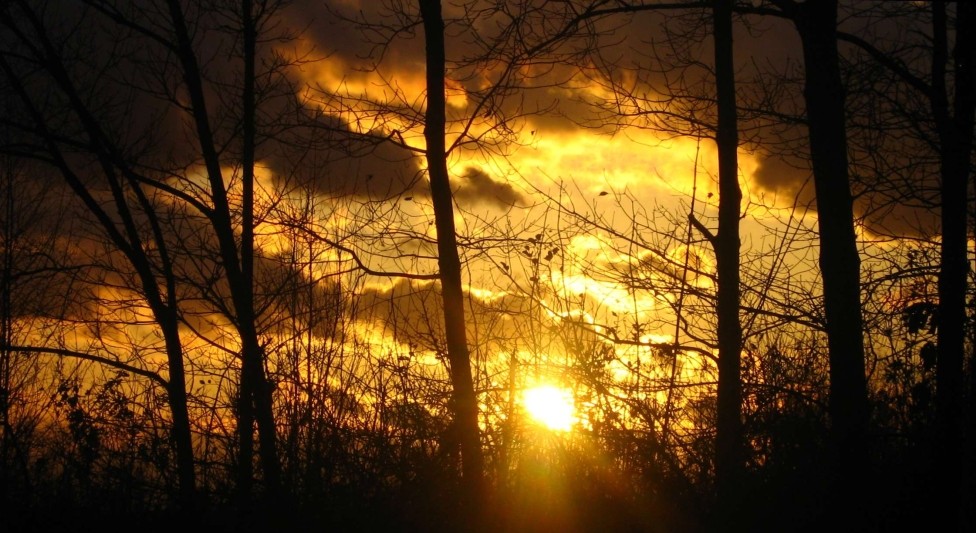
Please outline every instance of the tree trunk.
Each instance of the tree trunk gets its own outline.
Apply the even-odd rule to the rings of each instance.
[[[192,444],[192,437],[188,409],[182,346],[178,330],[178,322],[174,312],[172,317],[162,320],[157,313],[157,319],[162,330],[166,346],[169,375],[167,390],[168,400],[173,419],[172,432],[176,448],[180,498],[182,510],[192,515],[197,505],[196,497],[194,459]]]
[[[456,429],[460,440],[462,468],[464,511],[473,513],[482,495],[484,482],[483,464],[478,417],[477,397],[474,391],[470,358],[466,339],[461,272],[454,221],[453,198],[447,169],[445,91],[445,54],[444,27],[439,0],[420,0],[420,9],[423,21],[426,44],[426,59],[427,101],[425,130],[426,155],[435,219],[441,285],[444,309],[446,339],[452,386]]]
[[[948,524],[962,519],[962,453],[964,385],[964,351],[968,263],[967,232],[967,199],[973,138],[975,94],[973,74],[974,42],[969,30],[976,21],[972,4],[964,2],[957,2],[956,42],[954,50],[955,79],[953,108],[951,112],[946,84],[946,64],[948,57],[947,19],[944,2],[933,2],[932,107],[940,145],[941,207],[941,262],[939,275],[938,352],[936,366],[936,420],[937,426],[936,473],[938,512]]]
[[[10,65],[0,58],[0,67],[12,83],[12,87],[34,119],[52,163],[68,185],[98,221],[113,244],[127,259],[137,274],[145,300],[162,332],[168,364],[167,399],[173,419],[172,433],[176,450],[180,505],[186,510],[192,510],[196,503],[195,469],[188,409],[182,345],[178,327],[179,321],[175,298],[175,279],[163,234],[156,214],[137,180],[132,179],[132,171],[121,158],[116,147],[105,133],[80,96],[57,49],[48,36],[40,18],[23,2],[19,6],[35,33],[38,59],[46,68],[60,90],[64,93],[86,134],[88,143],[101,168],[106,184],[111,191],[119,222],[105,211],[81,177],[76,174],[65,158],[44,117]],[[152,263],[146,252],[147,246],[137,228],[133,211],[127,200],[122,176],[126,177],[129,185],[152,228],[152,239],[160,257],[159,270],[166,288],[164,298]],[[4,18],[4,24],[12,24],[10,19]]]
[[[716,255],[718,283],[717,292],[717,309],[719,356],[719,373],[717,399],[716,476],[719,518],[723,528],[735,529],[740,522],[736,518],[740,500],[743,462],[740,367],[742,335],[739,317],[739,258],[740,248],[739,223],[741,192],[738,181],[737,149],[738,145],[736,100],[732,45],[732,0],[716,0],[713,9],[716,88],[718,109],[718,126],[716,139],[719,153],[719,209],[718,232],[713,242]]]
[[[239,257],[233,229],[228,197],[223,180],[221,167],[210,124],[203,91],[201,74],[194,53],[180,4],[177,0],[169,0],[168,4],[177,39],[177,49],[183,70],[184,79],[190,98],[193,116],[211,190],[213,209],[210,218],[219,246],[236,316],[236,326],[240,337],[242,366],[241,381],[242,407],[249,408],[253,403],[253,413],[259,435],[259,455],[266,488],[272,500],[276,500],[280,494],[280,464],[277,452],[277,438],[272,407],[271,389],[264,372],[264,355],[257,334],[253,294],[253,278],[245,275],[244,268],[254,249],[243,245]],[[245,21],[245,49],[251,40],[251,55],[244,63],[253,63],[254,23],[249,7],[243,14]],[[250,68],[251,80],[245,80],[245,86],[250,85],[251,103],[243,102],[245,116],[254,114],[253,95],[253,64]],[[244,146],[250,144],[253,151],[253,130],[249,142],[245,133]],[[253,181],[253,160],[249,169]],[[245,212],[254,206],[244,206]]]
[[[868,414],[860,292],[860,264],[853,222],[853,201],[849,183],[845,112],[845,96],[840,75],[837,45],[837,1],[794,2],[794,22],[801,38],[806,73],[804,87],[820,236],[819,258],[823,287],[830,370],[830,395],[828,407],[831,423],[831,444],[833,460],[833,514],[840,520],[863,515],[856,508],[866,496],[862,491],[867,466],[866,429]]]

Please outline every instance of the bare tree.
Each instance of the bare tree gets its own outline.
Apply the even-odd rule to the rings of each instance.
[[[445,143],[445,59],[444,26],[439,0],[421,0],[420,5],[424,28],[427,64],[427,101],[424,134],[427,143],[426,156],[436,223],[439,272],[444,306],[445,329],[456,413],[456,421],[461,448],[465,506],[469,514],[474,512],[484,490],[484,470],[478,421],[478,404],[474,389],[465,330],[464,296],[462,288],[461,270],[454,221],[453,199],[447,168],[447,153]]]
[[[19,350],[36,342],[40,321],[49,309],[45,307],[78,271],[77,266],[71,265],[63,246],[58,243],[58,236],[71,231],[71,221],[66,217],[52,217],[47,210],[53,204],[64,208],[67,204],[65,191],[46,183],[39,185],[32,180],[34,165],[15,156],[4,154],[0,159],[0,262],[0,466],[0,505],[12,516],[17,508],[29,506],[35,495],[35,480],[30,466],[32,449],[37,445],[33,437],[39,425],[44,404],[32,400],[32,390],[42,386],[45,364],[40,353]],[[2,152],[19,144],[15,137],[4,137]],[[7,109],[12,116],[16,100],[12,98],[7,101]]]
[[[804,3],[788,1],[775,1],[776,6],[794,23],[801,39],[805,69],[804,95],[807,107],[806,115],[809,132],[811,165],[813,170],[820,235],[819,254],[830,361],[830,395],[829,406],[835,458],[835,505],[832,511],[839,527],[850,518],[858,520],[859,514],[851,507],[859,498],[867,475],[868,457],[865,439],[868,417],[860,291],[860,261],[854,229],[853,202],[850,186],[845,115],[845,94],[841,79],[837,46],[837,1]]]
[[[143,188],[138,175],[121,156],[122,150],[104,130],[72,79],[41,18],[27,2],[17,2],[19,17],[15,20],[9,10],[2,20],[10,38],[32,54],[25,57],[12,53],[0,57],[0,67],[15,90],[31,121],[21,126],[24,132],[36,136],[41,157],[54,168],[97,220],[113,243],[127,258],[141,285],[140,289],[152,311],[166,343],[169,377],[166,384],[173,420],[172,430],[177,449],[181,504],[192,509],[196,499],[194,464],[188,412],[182,343],[179,331],[180,319],[171,261],[163,231],[150,200]],[[57,90],[76,119],[83,137],[78,140],[62,138],[49,124],[51,119],[23,81],[14,61],[43,66],[51,84]],[[113,217],[102,205],[95,192],[65,154],[65,147],[73,148],[74,142],[89,146],[109,191],[118,217]],[[137,215],[149,220],[149,236],[140,231]],[[146,242],[150,242],[157,255],[151,256]]]
[[[716,137],[719,153],[719,200],[718,233],[710,238],[715,249],[717,268],[717,297],[716,310],[718,322],[719,365],[716,450],[716,481],[718,490],[720,521],[734,530],[735,516],[740,507],[742,469],[744,465],[742,428],[741,369],[742,331],[739,317],[740,307],[739,287],[740,253],[739,225],[741,194],[738,179],[738,134],[732,38],[732,15],[733,1],[717,0],[713,8],[715,67],[718,119]]]
[[[969,267],[967,202],[971,170],[976,102],[976,41],[968,30],[976,21],[976,11],[970,3],[957,2],[955,32],[956,40],[952,57],[954,68],[954,86],[950,91],[946,79],[946,66],[948,62],[947,21],[944,2],[933,2],[933,39],[932,76],[930,103],[935,120],[940,149],[941,199],[941,264],[939,278],[939,298],[938,355],[936,367],[936,401],[939,442],[937,457],[940,515],[949,522],[955,522],[961,532],[972,526],[971,505],[966,476],[972,472],[958,466],[972,460],[972,452],[963,455],[963,445],[973,446],[964,439],[964,362],[967,280]],[[955,95],[950,111],[949,94]]]
[[[928,57],[919,59],[899,50],[888,51],[863,36],[845,32],[838,37],[864,52],[888,74],[927,101],[929,109],[896,108],[895,113],[909,125],[913,135],[934,151],[940,181],[934,207],[938,207],[941,232],[937,314],[932,318],[937,334],[938,355],[935,362],[937,446],[934,452],[938,494],[934,496],[941,515],[965,529],[966,512],[965,477],[958,465],[966,463],[964,428],[966,415],[965,382],[966,303],[968,267],[968,211],[966,199],[969,195],[976,100],[976,76],[974,72],[974,46],[971,35],[963,29],[971,25],[974,15],[969,4],[957,3],[954,18],[948,15],[946,2],[934,2],[930,4],[932,34]],[[907,198],[902,203],[925,202],[930,199],[913,190],[913,197]],[[928,73],[918,73],[926,59],[930,64]]]

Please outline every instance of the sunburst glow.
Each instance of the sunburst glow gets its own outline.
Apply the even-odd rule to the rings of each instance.
[[[538,422],[550,429],[562,431],[567,431],[571,429],[575,416],[575,407],[572,392],[568,389],[550,385],[543,385],[528,389],[523,392],[523,405],[530,416]]]

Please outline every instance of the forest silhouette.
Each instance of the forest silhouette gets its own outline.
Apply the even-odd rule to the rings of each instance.
[[[7,0],[0,7],[0,530],[79,531],[677,532],[972,531],[976,526],[976,325],[973,140],[976,111],[976,9],[972,2],[545,0]]]

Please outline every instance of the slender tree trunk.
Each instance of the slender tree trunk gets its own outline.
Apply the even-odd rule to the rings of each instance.
[[[4,157],[1,170],[4,174],[3,209],[0,213],[2,246],[0,270],[0,503],[0,512],[10,512],[6,502],[13,502],[12,451],[14,447],[14,435],[9,418],[9,401],[12,395],[11,364],[11,352],[9,348],[13,343],[13,326],[15,313],[12,308],[11,293],[13,286],[14,251],[17,247],[17,233],[13,182],[15,173],[12,169],[13,162]]]
[[[248,0],[243,0],[241,5],[243,22],[243,54],[244,67],[242,103],[242,158],[241,163],[242,181],[241,264],[241,278],[238,286],[240,306],[237,310],[239,317],[239,328],[248,322],[246,317],[240,317],[241,310],[253,309],[253,176],[254,106],[253,75],[254,45],[250,21],[251,5]],[[245,338],[250,339],[250,335],[242,334],[242,375],[239,393],[239,425],[238,430],[240,447],[239,452],[239,490],[244,506],[250,494],[253,476],[254,428],[257,394],[256,386],[259,380],[255,375],[253,356],[248,355],[256,349]]]
[[[162,330],[166,347],[169,375],[167,390],[173,421],[172,431],[176,449],[181,507],[185,511],[192,514],[196,507],[195,469],[188,409],[182,346],[178,330],[179,326],[177,318],[173,316],[162,320],[157,319]]]
[[[716,453],[716,476],[719,516],[723,528],[735,530],[740,524],[737,516],[742,490],[743,448],[742,440],[740,367],[742,335],[739,317],[739,261],[740,247],[739,224],[741,192],[738,181],[737,149],[738,145],[734,66],[733,61],[732,14],[733,0],[716,0],[713,8],[715,64],[718,116],[717,142],[719,154],[719,208],[718,233],[714,241],[718,274],[717,305],[719,360]]]
[[[244,266],[251,258],[254,246],[243,245],[239,257],[230,214],[230,206],[222,175],[222,171],[209,120],[200,71],[193,49],[181,6],[177,0],[169,0],[168,5],[177,40],[176,47],[183,68],[184,80],[190,99],[193,116],[210,186],[213,205],[210,220],[218,241],[236,315],[236,325],[240,336],[242,369],[241,376],[241,407],[250,409],[253,404],[253,414],[259,433],[259,455],[265,484],[272,502],[280,496],[280,463],[277,451],[277,438],[272,407],[272,394],[264,371],[264,354],[257,335],[253,293],[253,278],[245,275]],[[253,74],[255,27],[249,5],[243,14],[245,21],[245,50],[250,46],[250,57],[245,57],[245,64],[249,63],[250,80],[245,80],[244,98],[252,101],[242,103],[246,122],[254,118]],[[244,146],[250,144],[253,158],[253,129],[249,137],[245,132]],[[246,164],[242,165],[248,169],[253,183],[253,162]],[[245,212],[253,210],[253,205],[244,207]]]
[[[946,65],[948,57],[947,19],[945,2],[933,2],[932,106],[940,144],[941,155],[940,168],[941,223],[942,227],[941,258],[938,287],[939,296],[938,351],[936,367],[936,413],[937,429],[936,472],[938,512],[946,523],[958,523],[962,518],[963,458],[962,453],[964,385],[964,351],[968,262],[967,225],[967,201],[973,143],[974,109],[976,102],[973,68],[974,56],[974,41],[970,30],[976,21],[972,4],[967,2],[957,2],[956,42],[954,52],[955,74],[954,101],[951,112],[946,84]]]
[[[820,237],[819,258],[823,287],[830,369],[830,395],[828,407],[831,423],[831,445],[833,458],[834,498],[833,513],[841,522],[835,525],[847,527],[846,516],[856,519],[863,514],[856,507],[867,497],[862,490],[867,470],[866,430],[868,414],[860,291],[860,264],[853,222],[853,201],[849,183],[845,112],[845,93],[841,82],[837,45],[837,0],[810,1],[793,3],[793,19],[801,38],[806,72],[804,93],[807,109],[811,157],[815,186]]]
[[[419,0],[426,42],[426,56],[427,104],[425,122],[426,157],[435,217],[441,285],[444,308],[445,330],[453,394],[455,423],[460,442],[465,512],[473,513],[483,494],[484,486],[483,460],[480,439],[477,398],[474,390],[469,352],[466,340],[461,268],[457,245],[452,195],[447,168],[445,92],[445,53],[444,28],[440,0]]]
[[[107,213],[67,162],[31,95],[21,83],[9,63],[0,58],[0,67],[10,80],[15,91],[33,117],[49,152],[51,161],[69,186],[98,221],[111,241],[126,257],[138,276],[143,296],[163,334],[168,367],[167,398],[173,419],[172,433],[176,450],[180,505],[186,510],[192,510],[196,503],[195,469],[187,401],[182,344],[178,327],[179,321],[175,293],[175,280],[164,237],[156,214],[137,181],[131,178],[131,170],[121,158],[116,147],[104,132],[79,95],[55,46],[50,40],[41,20],[26,3],[20,2],[19,7],[35,33],[38,58],[68,99],[87,135],[89,145],[98,161],[113,198],[121,229],[117,225],[115,218]],[[146,246],[135,222],[119,171],[125,176],[152,228],[152,238],[161,260],[159,267],[166,287],[166,295],[162,293],[151,261],[146,253]],[[13,24],[12,19],[5,17],[0,20],[9,27]],[[17,28],[16,34],[23,36],[21,28]]]

